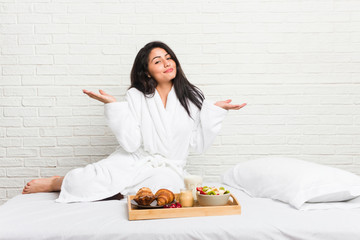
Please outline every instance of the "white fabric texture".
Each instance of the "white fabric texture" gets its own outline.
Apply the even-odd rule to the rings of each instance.
[[[32,240],[52,239],[73,240],[105,239],[110,240],[128,239],[135,240],[147,238],[145,240],[205,239],[216,240],[220,239],[233,240],[241,239],[254,240],[274,239],[279,240],[337,240],[341,239],[350,240],[358,240],[360,235],[360,209],[345,210],[339,209],[308,211],[299,211],[282,202],[264,198],[256,198],[250,197],[242,191],[223,185],[227,189],[231,191],[240,203],[242,211],[240,215],[214,216],[181,218],[129,221],[128,218],[126,200],[116,201],[117,200],[74,203],[70,204],[58,204],[53,201],[58,197],[58,193],[40,193],[19,195],[10,200],[0,207],[0,239],[13,240],[23,239]],[[212,186],[220,186],[220,183],[203,183]]]
[[[178,191],[183,185],[184,166],[190,149],[200,153],[206,150],[213,142],[221,127],[222,122],[226,115],[227,111],[204,99],[201,111],[193,104],[189,104],[192,117],[191,119],[180,103],[173,87],[169,93],[165,109],[159,94],[155,89],[155,95],[145,97],[143,93],[134,88],[127,90],[126,101],[105,104],[105,115],[109,125],[120,145],[116,151],[107,158],[84,167],[72,170],[65,175],[59,198],[55,201],[64,203],[86,201],[92,201],[107,198],[120,192],[124,195],[136,192],[141,186],[146,186],[155,191],[161,188],[167,188],[173,191]]]
[[[309,162],[291,158],[275,157],[267,157],[240,163],[230,169],[222,175],[222,181],[226,184],[243,190],[251,196],[256,197],[269,198],[282,201],[289,204],[298,209],[305,210],[335,208],[356,208],[360,207],[360,203],[359,199],[353,199],[360,196],[360,177],[344,170]],[[342,202],[347,200],[352,200],[348,202]]]

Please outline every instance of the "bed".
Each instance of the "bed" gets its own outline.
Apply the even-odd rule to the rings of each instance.
[[[0,207],[0,239],[126,239],[229,239],[318,239],[330,240],[335,239],[360,239],[360,208],[347,210],[341,209],[302,211],[296,209],[285,203],[266,198],[257,198],[251,197],[241,190],[222,184],[232,192],[241,204],[242,210],[241,215],[216,216],[129,221],[127,211],[127,199],[67,204],[57,203],[53,201],[58,197],[58,193],[40,193],[16,196]],[[208,185],[219,185],[214,182]]]
[[[350,172],[301,160],[288,158],[270,157],[240,163],[229,169],[222,176],[221,183],[204,183],[210,186],[217,186],[222,185],[234,195],[240,204],[242,211],[240,215],[213,216],[128,221],[127,199],[77,203],[55,203],[59,193],[42,193],[19,195],[11,199],[0,207],[0,239],[107,239],[165,239],[268,239],[317,240],[360,239],[360,177]]]

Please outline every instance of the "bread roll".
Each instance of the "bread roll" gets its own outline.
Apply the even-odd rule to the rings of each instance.
[[[136,202],[140,205],[148,206],[155,200],[155,196],[154,195],[150,189],[146,187],[142,187],[144,188],[139,189],[139,191],[137,192],[135,197],[134,200]]]

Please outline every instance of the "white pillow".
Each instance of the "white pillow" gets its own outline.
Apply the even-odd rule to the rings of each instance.
[[[360,177],[344,170],[291,158],[271,157],[267,157],[240,163],[227,171],[222,177],[223,183],[233,187],[242,189],[251,196],[256,197],[269,198],[279,200],[287,203],[298,209],[306,202],[333,202],[349,200],[354,198],[360,195]]]

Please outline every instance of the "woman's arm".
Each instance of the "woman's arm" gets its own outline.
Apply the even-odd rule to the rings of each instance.
[[[135,106],[140,107],[139,99],[138,99],[127,92],[126,99],[128,101],[122,102],[116,102],[116,98],[108,94],[101,90],[99,90],[100,94],[95,93],[85,90],[82,91],[92,98],[105,103],[105,116],[107,120],[108,125],[114,134],[121,147],[128,152],[135,152],[141,145],[142,140],[140,130],[139,121],[139,117],[136,111]]]
[[[198,153],[202,153],[206,151],[206,149],[210,147],[221,129],[221,125],[228,111],[226,110],[238,110],[245,106],[246,106],[246,102],[240,105],[236,105],[230,104],[231,99],[223,101],[219,101],[214,104],[206,100],[204,100],[202,108],[194,119],[195,119],[195,124],[191,138],[190,142],[190,146],[191,150]]]

